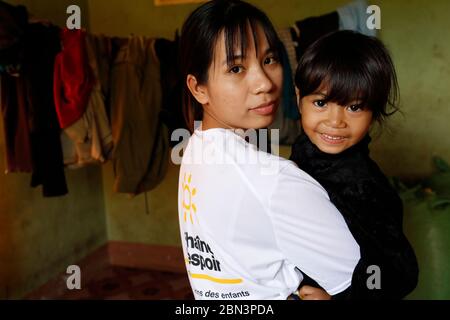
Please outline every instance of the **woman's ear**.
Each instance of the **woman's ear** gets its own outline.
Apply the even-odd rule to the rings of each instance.
[[[188,74],[186,80],[187,87],[188,87],[191,93],[198,102],[203,105],[208,104],[209,100],[208,94],[205,86],[199,84],[197,81],[196,77],[191,74]]]

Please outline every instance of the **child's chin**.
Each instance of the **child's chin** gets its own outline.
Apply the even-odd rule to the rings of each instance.
[[[319,143],[320,144],[316,144],[316,145],[320,151],[324,152],[322,153],[333,154],[338,154],[346,150],[347,148],[346,146],[342,145],[338,145],[330,146]]]

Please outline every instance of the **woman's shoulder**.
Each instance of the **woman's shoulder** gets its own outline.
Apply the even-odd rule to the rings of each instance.
[[[269,150],[269,141],[265,141],[264,137],[258,135],[258,131],[251,130],[241,131],[217,128],[202,132],[202,137],[205,142],[204,146],[210,145],[211,149],[215,149],[215,154],[228,163],[248,172],[269,176],[278,174],[280,170],[290,163],[288,160],[270,152]]]

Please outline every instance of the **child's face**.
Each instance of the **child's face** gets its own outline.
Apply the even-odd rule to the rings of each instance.
[[[263,128],[269,126],[274,120],[280,99],[282,84],[282,68],[280,63],[275,59],[275,55],[269,50],[269,45],[263,30],[259,25],[256,30],[259,51],[255,51],[254,41],[250,41],[248,45],[245,59],[239,58],[234,61],[231,66],[227,66],[225,43],[223,31],[218,39],[215,49],[215,53],[213,62],[209,69],[207,83],[201,87],[204,94],[200,102],[205,110],[203,120],[203,128],[225,127],[244,128]],[[249,28],[248,39],[254,39]],[[235,56],[241,56],[241,51],[235,51]]]
[[[332,102],[324,102],[327,92],[323,89],[322,91],[303,97],[300,102],[301,120],[303,129],[313,143],[323,152],[331,154],[337,154],[349,148],[362,140],[369,130],[372,122],[372,111],[367,108],[361,109],[358,105],[358,100],[344,107]]]

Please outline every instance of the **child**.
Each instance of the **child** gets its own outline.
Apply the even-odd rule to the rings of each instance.
[[[321,38],[306,50],[299,63],[295,78],[295,82],[299,92],[299,106],[303,131],[294,144],[290,159],[319,182],[327,191],[330,199],[341,213],[360,248],[361,257],[354,271],[350,288],[335,298],[364,299],[401,299],[413,290],[417,284],[418,276],[418,266],[414,252],[402,230],[402,203],[399,197],[377,165],[369,156],[368,145],[370,141],[369,131],[375,121],[382,125],[386,117],[397,111],[396,102],[398,89],[394,67],[386,48],[379,40],[351,31],[339,31]],[[393,107],[393,112],[389,112],[388,106]]]

